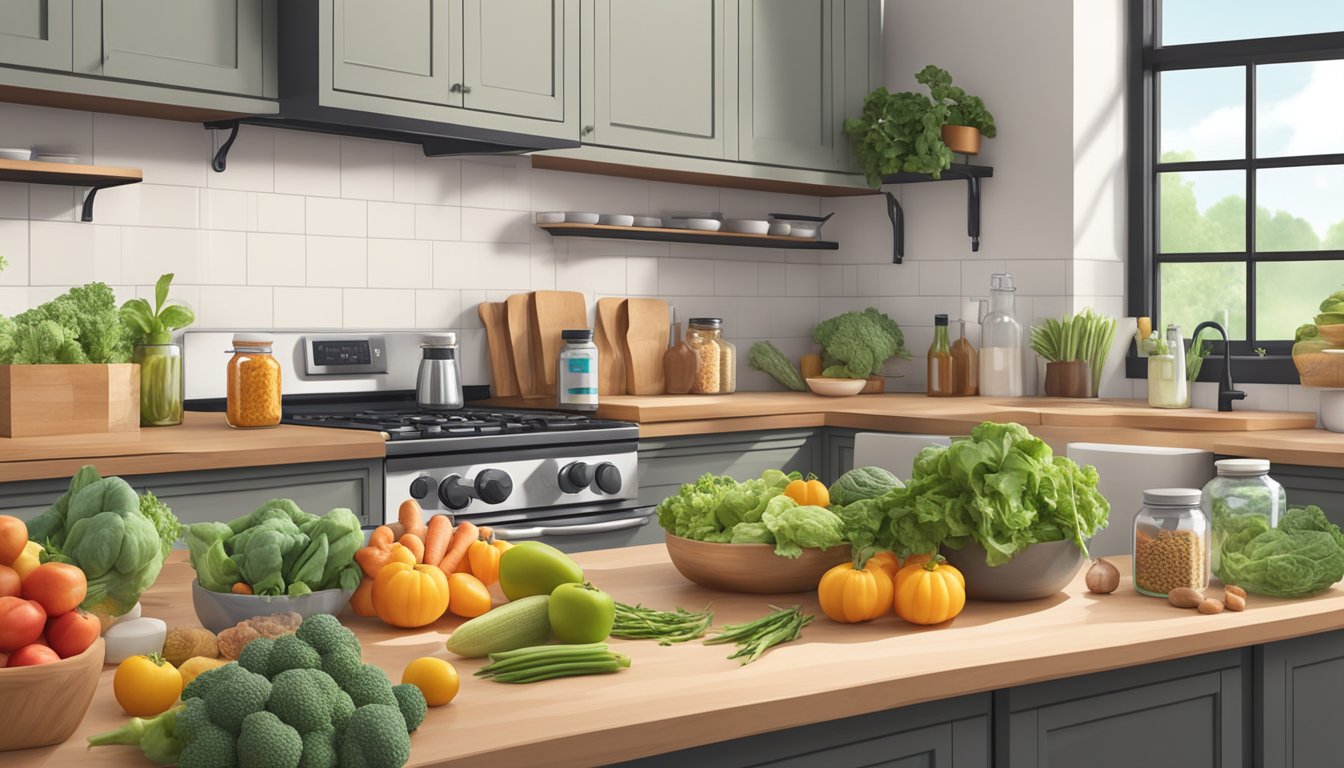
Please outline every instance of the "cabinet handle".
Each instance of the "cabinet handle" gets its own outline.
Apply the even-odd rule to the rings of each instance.
[[[453,83],[450,88],[450,93],[458,93],[463,92],[464,89],[462,83]]]
[[[465,95],[471,93],[472,91],[471,87],[464,84],[461,88],[461,92]]]
[[[581,135],[586,136],[591,136],[594,132],[596,128],[592,125],[587,125],[582,128]]]

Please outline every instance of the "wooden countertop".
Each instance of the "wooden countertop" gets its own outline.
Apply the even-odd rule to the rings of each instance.
[[[385,454],[385,440],[380,434],[349,430],[283,425],[268,429],[238,430],[229,428],[222,413],[187,412],[181,426],[161,428],[143,428],[137,432],[24,438],[0,438],[0,482],[69,477],[83,464],[96,463],[103,475],[129,475],[279,464],[382,458]]]
[[[1071,585],[1054,597],[1024,603],[972,603],[946,627],[913,627],[889,615],[865,625],[839,625],[820,615],[814,593],[774,596],[732,595],[705,590],[687,582],[674,570],[661,544],[578,554],[588,579],[620,600],[663,608],[713,605],[718,625],[763,616],[769,604],[800,605],[819,616],[799,640],[776,648],[746,668],[727,658],[732,646],[707,646],[694,642],[664,648],[647,641],[611,641],[632,659],[632,668],[617,674],[512,686],[472,678],[481,661],[452,659],[463,679],[460,694],[449,706],[434,709],[412,739],[411,766],[592,766],[810,723],[977,692],[1269,642],[1344,627],[1344,589],[1297,601],[1251,597],[1246,612],[1207,616],[1132,592],[1127,558],[1112,558],[1124,576],[1118,592],[1102,597],[1085,592],[1081,570]],[[112,669],[107,667],[83,725],[69,741],[56,747],[4,754],[0,761],[13,768],[101,765],[149,766],[138,751],[117,746],[86,752],[85,737],[122,724],[125,719],[112,695]],[[341,619],[361,636],[366,662],[380,666],[396,681],[407,662],[424,654],[450,658],[441,643],[460,620],[447,618],[423,630],[401,631],[347,614]],[[190,570],[179,551],[142,601],[145,615],[166,619],[170,626],[194,622],[189,595]]]

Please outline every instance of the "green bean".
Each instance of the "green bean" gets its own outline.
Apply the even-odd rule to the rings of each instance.
[[[510,672],[522,669],[528,669],[555,663],[579,663],[609,660],[613,655],[608,651],[588,651],[582,654],[576,654],[508,659],[493,663],[479,670],[475,675],[484,676],[501,672]]]
[[[756,660],[770,648],[781,643],[801,638],[802,629],[815,618],[810,614],[804,614],[798,606],[788,609],[770,606],[775,612],[749,623],[723,626],[720,634],[703,642],[707,644],[718,644],[735,641],[739,648],[728,659],[743,658],[742,665]]]
[[[539,646],[491,655],[492,663],[476,672],[477,676],[508,683],[525,683],[560,677],[594,674],[613,673],[630,666],[630,659],[622,654],[611,652],[605,643],[594,644]]]
[[[605,643],[600,643],[531,646],[512,650],[493,653],[489,656],[493,661],[497,661],[515,658],[540,655],[555,655],[588,651],[607,651],[609,646]]]
[[[611,634],[615,637],[631,639],[657,639],[661,645],[669,645],[675,642],[683,642],[703,636],[712,622],[712,613],[707,609],[694,614],[679,607],[672,611],[659,611],[638,605],[632,606],[617,602],[615,622]]]

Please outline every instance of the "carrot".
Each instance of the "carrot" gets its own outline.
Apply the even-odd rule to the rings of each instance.
[[[418,536],[409,533],[402,536],[398,543],[410,550],[415,557],[416,563],[424,563],[425,544],[423,540]]]
[[[427,528],[423,558],[425,563],[436,565],[442,560],[447,551],[454,529],[453,519],[447,514],[438,514],[430,517]]]
[[[471,544],[478,539],[478,527],[470,522],[461,522],[455,529],[444,558],[439,562],[438,566],[445,575],[451,575],[456,572],[459,564],[464,558]]]
[[[367,578],[375,578],[384,565],[388,563],[391,556],[391,549],[390,545],[386,547],[374,546],[367,546],[356,551],[354,558]]]
[[[368,546],[370,547],[386,549],[398,539],[390,527],[386,525],[382,525],[375,529],[375,531],[371,534]]]
[[[470,550],[468,547],[468,554],[463,556],[457,565],[454,573],[461,573],[475,575],[471,567],[469,554]]]
[[[386,524],[386,526],[392,533],[392,541],[394,542],[398,540],[407,532],[404,527],[400,522],[394,522]]]
[[[424,522],[422,509],[415,499],[407,499],[399,506],[399,521],[404,529],[404,533],[416,536],[423,541],[426,535],[426,523]]]
[[[245,595],[250,595],[254,594],[252,588],[245,582],[239,581],[234,584],[231,590],[232,594]]]

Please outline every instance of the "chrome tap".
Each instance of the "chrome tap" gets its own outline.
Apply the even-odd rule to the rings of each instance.
[[[1218,399],[1218,412],[1232,412],[1232,400],[1243,400],[1246,396],[1245,392],[1233,388],[1231,368],[1230,342],[1226,331],[1221,324],[1213,321],[1206,321],[1196,326],[1192,334],[1192,339],[1198,339],[1202,329],[1207,328],[1215,329],[1222,337],[1224,341],[1222,381],[1219,386]],[[1198,350],[1191,348],[1191,354],[1197,354]]]

